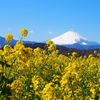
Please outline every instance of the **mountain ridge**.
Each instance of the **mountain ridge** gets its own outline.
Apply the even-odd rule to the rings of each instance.
[[[99,49],[100,47],[100,43],[88,40],[88,39],[82,36],[76,32],[72,31],[69,31],[55,38],[51,39],[55,45],[62,46],[69,48],[84,49]],[[5,38],[0,36],[0,45],[2,48],[5,44],[6,46],[5,39]],[[25,45],[26,44],[31,44],[38,43],[40,42],[31,41],[23,41]],[[11,44],[9,45],[13,45],[11,46],[15,45],[18,40],[12,40]],[[46,43],[46,40],[45,42],[41,42],[42,43]]]
[[[0,36],[0,45],[2,48],[5,44],[6,46],[5,38]],[[15,45],[17,41],[18,41],[20,40],[15,40],[13,39],[10,44],[11,46]],[[31,42],[31,44],[36,43],[38,42],[32,41],[23,41],[25,45],[25,43],[28,44],[26,43],[30,44]]]

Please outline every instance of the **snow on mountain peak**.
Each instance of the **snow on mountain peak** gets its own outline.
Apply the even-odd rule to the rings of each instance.
[[[69,44],[73,44],[79,42],[80,40],[89,41],[89,40],[83,37],[79,34],[73,31],[69,31],[53,39],[50,40],[52,40],[54,44],[64,45]],[[84,44],[84,43],[83,42],[83,44]]]

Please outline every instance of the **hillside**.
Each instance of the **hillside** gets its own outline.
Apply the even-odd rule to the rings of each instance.
[[[99,53],[100,53],[100,49],[91,49],[93,50],[89,49],[91,50],[84,50],[72,48],[68,48],[63,46],[58,46],[57,44],[57,49],[59,50],[59,54],[62,54],[68,56],[68,53],[77,52],[79,56],[82,56],[87,55],[88,57],[89,54],[93,54],[93,51],[95,50]],[[30,47],[34,49],[34,48],[39,47],[43,49],[45,48],[43,47],[47,44],[43,43],[36,43],[32,44],[25,44],[26,47]]]

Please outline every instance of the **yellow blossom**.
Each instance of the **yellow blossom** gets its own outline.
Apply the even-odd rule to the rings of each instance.
[[[13,35],[10,33],[8,33],[5,38],[7,42],[8,41],[11,41],[13,39]]]
[[[48,45],[52,44],[54,42],[50,40],[49,40],[45,43]]]
[[[23,44],[23,42],[21,41],[17,41],[16,44]]]
[[[23,28],[20,30],[20,34],[22,34],[25,38],[28,34],[28,30],[25,29],[27,28]]]
[[[48,50],[52,51],[55,50],[56,50],[56,45],[52,44],[50,44],[50,47],[49,45]]]
[[[90,91],[92,94],[92,98],[95,98],[96,93],[94,88],[91,88]]]

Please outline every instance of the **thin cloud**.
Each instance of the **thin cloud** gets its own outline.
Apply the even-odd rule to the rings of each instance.
[[[50,32],[47,33],[52,34],[51,30]]]
[[[11,31],[11,29],[9,28],[6,30]]]
[[[72,32],[74,29],[71,29]]]
[[[35,32],[31,30],[30,32],[29,30],[29,33],[33,33]]]

